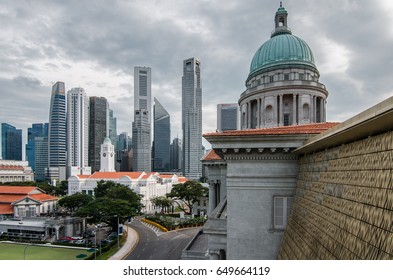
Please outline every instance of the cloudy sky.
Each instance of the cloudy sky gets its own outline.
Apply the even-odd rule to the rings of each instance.
[[[172,137],[181,136],[181,81],[183,60],[190,57],[198,57],[202,64],[203,108],[203,132],[216,131],[216,104],[221,103],[236,102],[245,88],[244,84],[252,57],[261,44],[269,39],[274,26],[274,16],[280,1],[264,0],[206,0],[202,1],[186,0],[148,1],[144,0],[102,1],[73,0],[65,1],[27,1],[1,0],[0,8],[0,122],[6,122],[24,130],[24,142],[26,137],[26,130],[32,123],[48,121],[51,86],[57,81],[65,82],[66,90],[76,87],[83,87],[89,96],[103,96],[107,98],[118,122],[117,132],[130,132],[133,115],[133,66],[148,66],[152,68],[152,93],[171,115]],[[282,3],[289,13],[288,24],[294,34],[305,40],[313,51],[320,74],[320,80],[329,90],[327,121],[342,121],[388,97],[393,94],[393,0],[329,0],[287,0]]]

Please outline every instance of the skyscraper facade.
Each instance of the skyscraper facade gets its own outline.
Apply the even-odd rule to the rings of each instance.
[[[190,58],[183,61],[182,93],[182,118],[183,140],[183,172],[184,176],[191,180],[199,180],[202,175],[202,164],[200,160],[202,157],[202,95],[201,74],[200,61],[194,58]]]
[[[64,82],[57,82],[52,86],[49,120],[48,143],[48,162],[47,177],[49,180],[58,179],[62,180],[66,179],[66,154],[67,148],[66,143],[66,105],[65,86]]]
[[[6,123],[2,123],[1,126],[1,135],[2,159],[7,160],[17,160],[21,161],[22,159],[22,130],[18,129],[11,125]]]
[[[109,137],[116,150],[117,142],[117,118],[114,117],[113,110],[111,109],[109,109]]]
[[[181,139],[177,138],[174,138],[170,146],[170,167],[171,171],[178,172],[180,172],[182,169],[182,160],[183,156],[182,151],[182,144]]]
[[[237,103],[234,103],[230,104],[218,104],[217,107],[217,130],[219,131],[236,130],[238,129],[238,115],[239,107]]]
[[[28,161],[29,165],[32,169],[34,172],[36,169],[35,165],[36,163],[36,157],[35,142],[37,137],[48,137],[48,135],[49,123],[35,123],[34,125],[33,123],[31,128],[28,128],[27,143],[25,147],[26,161]],[[44,160],[48,161],[47,154],[46,152],[46,159],[39,159],[40,161]],[[46,166],[47,168],[47,163]]]
[[[34,164],[35,168],[34,173],[34,177],[36,181],[44,181],[45,179],[45,171],[48,167],[48,137],[35,137],[34,144],[34,149],[35,157]]]
[[[82,88],[73,88],[67,92],[67,145],[68,143],[67,152],[67,162],[68,172],[67,176],[71,176],[79,174],[90,174],[91,170],[88,166],[89,135],[89,99],[84,89]]]
[[[144,109],[134,111],[134,121],[132,125],[132,131],[133,161],[133,171],[140,171],[151,172],[151,140],[150,133],[151,129],[150,124],[148,120],[148,110]]]
[[[88,153],[89,161],[89,165],[91,168],[92,172],[99,171],[100,169],[100,152],[101,146],[105,139],[109,133],[109,106],[106,98],[102,97],[96,97],[94,96],[89,98],[90,103],[90,107],[89,111],[90,113],[89,130],[89,155]]]
[[[154,165],[153,171],[170,171],[170,138],[171,134],[170,125],[170,116],[169,114],[156,98],[154,98],[154,161],[153,159]]]
[[[151,67],[140,67],[138,66],[134,68],[134,120],[132,128],[133,158],[133,171],[143,171],[147,172],[151,171]]]

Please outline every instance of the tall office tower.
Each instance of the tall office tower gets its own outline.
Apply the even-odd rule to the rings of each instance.
[[[236,130],[238,129],[238,117],[239,107],[237,103],[233,103],[229,104],[218,104],[217,107],[217,130],[219,131]]]
[[[34,164],[35,168],[34,173],[34,177],[36,181],[44,181],[45,179],[45,171],[48,167],[48,137],[35,137],[34,143],[35,159]]]
[[[144,171],[149,172],[151,169],[151,67],[140,67],[138,66],[134,68],[134,120],[132,129],[133,151],[133,171]]]
[[[56,179],[59,180],[66,180],[66,154],[67,148],[66,143],[66,105],[65,86],[64,82],[57,82],[52,86],[49,120],[48,143],[48,167],[46,173],[47,179],[52,181]]]
[[[99,171],[100,169],[100,154],[101,146],[105,139],[109,133],[109,106],[106,98],[102,97],[96,97],[94,96],[89,98],[90,104],[89,137],[88,154],[89,162],[92,172]]]
[[[174,138],[170,146],[170,167],[171,171],[173,171],[178,172],[182,170],[182,160],[183,156],[182,151],[182,144],[181,139],[177,138]]]
[[[67,176],[71,176],[79,174],[91,174],[91,169],[88,165],[89,135],[89,99],[84,89],[82,88],[73,88],[67,92],[67,159]]]
[[[151,130],[150,124],[148,118],[149,112],[145,109],[141,109],[134,112],[134,121],[132,124],[132,131],[133,161],[133,171],[140,171],[151,172],[151,136],[150,138]]]
[[[169,114],[156,98],[154,98],[154,152],[154,171],[170,171],[170,138],[171,134],[170,125],[170,116]]]
[[[117,117],[116,119],[113,115],[113,110],[111,109],[109,109],[109,137],[111,140],[111,141],[115,148],[115,152],[116,151],[117,145]]]
[[[202,164],[200,160],[202,157],[202,91],[200,61],[194,58],[190,58],[183,61],[182,93],[182,118],[183,140],[183,172],[184,176],[191,180],[199,180],[202,175]]]
[[[48,137],[48,135],[49,123],[35,123],[37,124],[32,124],[32,128],[28,128],[27,143],[25,147],[26,161],[28,161],[29,165],[35,173],[36,167],[35,168],[36,158],[35,141],[37,137]],[[47,155],[47,151],[46,154],[46,159],[39,159],[41,163],[44,160],[48,161]],[[43,168],[47,167],[47,165]]]
[[[17,160],[21,161],[22,159],[22,131],[21,129],[17,129],[13,126],[9,124],[5,123],[1,123],[1,135],[2,159],[7,160]]]

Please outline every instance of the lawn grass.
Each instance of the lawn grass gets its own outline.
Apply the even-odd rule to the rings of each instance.
[[[8,243],[0,243],[0,260],[24,260],[24,256],[26,260],[83,260],[88,256],[92,254],[85,249],[65,248],[33,245]]]

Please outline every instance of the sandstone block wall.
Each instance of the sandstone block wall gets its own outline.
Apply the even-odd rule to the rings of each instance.
[[[303,156],[300,160],[300,166],[294,202],[290,217],[279,252],[278,259],[393,259],[393,131],[333,148],[313,154]]]

